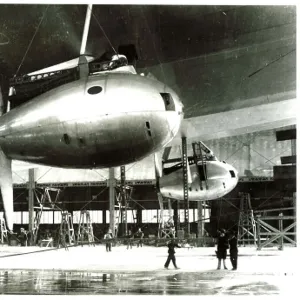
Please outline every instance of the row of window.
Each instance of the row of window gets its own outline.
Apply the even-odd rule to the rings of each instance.
[[[41,224],[61,224],[61,211],[43,211],[41,218]],[[160,214],[160,210],[155,209],[151,210],[142,210],[142,223],[158,223]],[[20,212],[14,212],[14,224],[29,224],[29,212],[25,211]],[[103,224],[103,210],[91,210],[89,211],[92,223]],[[189,209],[189,222],[196,222],[198,219],[198,213],[197,209]],[[127,212],[127,223],[134,223],[136,218],[137,210],[131,210]],[[73,223],[78,224],[80,220],[81,211],[73,211]],[[210,213],[210,209],[204,209],[204,215],[201,217],[207,222],[209,222]],[[180,222],[184,222],[184,210],[182,209],[178,211]],[[168,210],[164,210],[163,217],[164,221],[168,221],[169,215]],[[106,224],[110,223],[110,213],[107,209],[105,212],[106,216]],[[115,218],[117,222],[121,216],[119,211],[115,210]],[[0,212],[0,218],[3,218],[3,212]]]

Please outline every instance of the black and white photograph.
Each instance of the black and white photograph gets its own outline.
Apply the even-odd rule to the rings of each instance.
[[[296,170],[297,138],[296,127],[299,110],[296,93],[297,85],[297,5],[293,3],[206,2],[103,3],[99,2],[29,2],[10,3],[1,1],[0,6],[0,284],[0,295],[101,296],[276,296],[297,295],[298,274]]]

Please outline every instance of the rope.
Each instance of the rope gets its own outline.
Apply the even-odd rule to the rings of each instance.
[[[43,21],[49,6],[48,4],[43,15],[40,21],[32,38],[22,59],[20,64],[16,72],[14,77],[16,77],[26,57],[29,50],[36,35],[42,22]]]
[[[106,34],[103,28],[97,18],[93,12],[92,10],[91,12],[92,14],[97,23],[105,37],[109,43],[111,47],[115,53],[117,55],[118,55],[117,51],[116,51],[107,35]]]
[[[166,85],[166,78],[162,65],[161,61],[160,61],[156,47],[155,41],[154,40],[152,36],[152,41],[155,53],[160,66],[161,70],[164,80],[164,81]],[[149,26],[146,16],[145,16],[143,8],[141,6],[141,12],[145,20],[146,25],[148,29],[149,34],[151,35],[150,27]]]

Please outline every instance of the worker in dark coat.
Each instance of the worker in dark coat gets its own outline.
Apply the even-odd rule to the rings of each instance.
[[[230,233],[228,241],[229,241],[229,246],[230,258],[232,265],[232,270],[237,270],[238,251],[238,247],[237,246],[238,242],[237,237],[235,232],[231,232],[233,233]]]
[[[141,229],[142,228],[138,228],[138,230],[135,235],[139,240],[137,244],[137,247],[142,247],[143,243],[142,244],[143,240],[144,234]]]
[[[227,269],[225,262],[227,256],[228,242],[228,238],[226,234],[226,230],[224,229],[222,229],[218,231],[218,235],[217,248],[216,254],[218,259],[218,265],[217,269],[220,269],[221,267],[221,260],[223,260],[223,263],[224,269],[228,270]]]
[[[27,232],[24,228],[20,228],[20,233],[18,237],[18,239],[20,242],[21,246],[27,246],[28,240]]]
[[[133,241],[133,236],[131,230],[129,230],[127,236],[126,234],[127,242],[127,251],[129,248],[130,246],[130,249],[132,249]]]
[[[167,246],[168,246],[168,256],[167,260],[164,265],[165,269],[168,269],[168,267],[171,260],[173,264],[175,268],[175,269],[179,269],[176,264],[175,251],[175,247],[180,248],[182,248],[173,240],[171,240]]]

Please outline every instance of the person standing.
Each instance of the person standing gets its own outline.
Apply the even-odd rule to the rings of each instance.
[[[129,248],[129,246],[131,250],[132,248],[133,243],[132,240],[133,238],[131,230],[129,230],[127,236],[126,235],[127,239],[127,251]]]
[[[221,229],[219,232],[219,234],[217,244],[217,249],[216,253],[218,260],[218,265],[217,269],[219,270],[221,267],[221,260],[223,260],[223,263],[224,269],[228,270],[227,269],[225,261],[227,256],[228,242],[228,238],[227,238],[225,229]]]
[[[168,248],[168,256],[167,260],[164,265],[164,268],[167,269],[168,269],[168,267],[171,260],[173,264],[175,268],[175,269],[179,269],[176,264],[175,251],[175,247],[178,248],[182,248],[173,240],[172,239],[168,245],[167,244]]]
[[[18,238],[20,242],[21,246],[27,246],[28,240],[28,238],[26,230],[24,228],[20,228],[20,233],[18,237]]]
[[[138,247],[142,247],[142,240],[144,236],[144,234],[141,229],[142,228],[138,228],[138,230],[136,234],[135,234],[139,240],[137,246]]]
[[[110,228],[108,231],[104,236],[105,241],[106,240],[110,240],[106,242],[106,250],[107,252],[111,252],[111,248],[112,246],[111,239],[113,238]]]
[[[230,258],[232,266],[233,267],[232,270],[237,270],[238,251],[237,242],[238,242],[237,240],[236,233],[234,232],[232,232],[229,237],[228,242],[229,240],[229,246]]]

